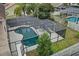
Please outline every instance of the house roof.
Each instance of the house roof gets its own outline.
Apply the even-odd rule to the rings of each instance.
[[[49,28],[53,30],[55,29],[55,31],[59,31],[64,29],[66,28],[61,25],[52,21],[47,19],[41,19],[43,20],[39,19],[35,18],[37,17],[29,16],[25,16],[23,17],[19,17],[7,20],[7,25],[9,25],[11,27],[23,25],[30,25],[37,29],[38,27],[46,29]]]
[[[61,13],[73,14],[79,14],[79,7],[71,6],[70,7],[63,9],[65,10],[60,10]]]
[[[5,7],[5,9],[7,9],[15,5],[15,3],[6,3],[2,5],[6,6]]]
[[[1,5],[0,3],[0,18],[3,18],[5,17],[5,8],[2,3]],[[3,19],[0,20],[1,21]]]
[[[51,3],[51,5],[53,5],[54,7],[58,7],[63,4],[61,3]]]

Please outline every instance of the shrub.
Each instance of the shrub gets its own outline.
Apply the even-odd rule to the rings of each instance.
[[[52,54],[51,45],[52,45],[51,40],[47,33],[44,33],[43,36],[42,34],[40,38],[39,36],[38,43],[37,51],[40,56],[47,56]]]

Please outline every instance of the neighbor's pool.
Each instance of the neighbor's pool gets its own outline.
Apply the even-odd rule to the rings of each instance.
[[[65,19],[66,21],[75,22],[79,21],[79,18],[75,17],[70,17]]]
[[[22,44],[26,46],[32,46],[36,44],[37,43],[38,35],[34,32],[32,28],[26,27],[19,27],[21,28],[17,28],[15,31],[15,32],[23,35],[23,37]]]

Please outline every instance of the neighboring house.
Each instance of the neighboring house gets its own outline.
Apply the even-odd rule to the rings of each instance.
[[[54,6],[56,12],[57,11],[63,10],[69,6],[71,6],[70,2],[69,4],[68,2],[66,7],[66,5],[63,4],[65,3],[55,3],[51,4]]]
[[[54,17],[55,21],[60,22],[58,23],[64,24],[65,22],[65,20],[64,19],[68,16],[75,16],[79,17],[79,6],[76,4],[69,4],[68,7],[66,7],[62,4],[58,6],[58,10],[51,14],[52,17]],[[58,18],[58,16],[59,16],[59,17]]]
[[[6,23],[5,16],[5,9],[3,5],[4,4],[0,4],[0,56],[4,56],[5,54],[5,56],[10,55],[9,45],[8,44],[7,31]]]
[[[64,4],[65,3],[61,3],[59,4],[51,4],[54,6],[55,10],[55,12],[58,12],[62,14],[66,14],[70,15],[75,14],[79,14],[79,5],[76,3],[77,4],[73,3],[68,3],[66,7]]]
[[[71,6],[77,6],[78,8],[79,5],[76,3],[62,3],[56,4],[56,3],[52,5],[54,5],[56,10],[54,11],[58,10],[57,11],[63,10],[70,7]]]
[[[68,27],[77,31],[79,31],[79,17],[70,17],[66,18],[66,21],[68,21],[68,26],[67,24]]]
[[[72,15],[79,16],[79,7],[75,6],[70,6],[66,8],[63,10],[58,11],[62,14],[67,14],[69,16],[74,16]]]
[[[71,3],[71,6],[79,6],[79,4],[77,3]]]
[[[55,11],[58,11],[59,10],[59,6],[63,5],[61,4],[63,3],[51,3],[51,4],[54,8]]]

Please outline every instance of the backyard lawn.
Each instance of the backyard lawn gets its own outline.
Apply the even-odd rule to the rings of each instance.
[[[67,29],[66,32],[65,39],[54,43],[52,43],[52,47],[51,48],[53,52],[54,53],[55,53],[66,48],[79,42],[79,38],[78,40],[77,35],[78,37],[77,33],[79,32],[69,29]],[[35,51],[37,50],[32,50],[34,51],[31,51],[25,54],[30,55],[37,55],[39,54]]]
[[[69,29],[67,29],[66,32],[65,39],[52,44],[52,50],[54,53],[59,51],[60,50],[61,50],[70,46],[78,42],[79,42],[79,38],[77,38],[77,33],[79,32]]]

